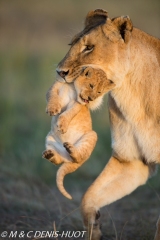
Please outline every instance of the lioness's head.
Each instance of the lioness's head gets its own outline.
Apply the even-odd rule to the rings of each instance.
[[[107,12],[103,10],[97,9],[97,10],[89,12],[86,18],[85,22],[85,26],[84,30],[79,33],[74,37],[70,43],[71,47],[67,54],[57,66],[57,72],[61,80],[68,82],[74,81],[76,77],[80,74],[79,69],[84,66],[91,66],[95,68],[100,68],[106,73],[108,78],[112,80],[116,83],[122,80],[127,73],[130,64],[128,61],[129,57],[129,49],[128,47],[130,42],[132,29],[132,25],[131,20],[127,17],[119,17],[112,19],[109,18]]]
[[[115,85],[112,81],[108,79],[104,71],[100,69],[96,69],[91,67],[85,67],[87,68],[83,68],[81,73],[80,74],[76,79],[74,82],[74,84],[77,94],[77,101],[82,104],[84,105],[88,105],[89,108],[94,109],[98,107],[101,103],[104,95],[106,93],[115,87]]]

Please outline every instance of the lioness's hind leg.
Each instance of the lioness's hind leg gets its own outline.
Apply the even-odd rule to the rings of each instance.
[[[47,150],[46,150],[42,153],[42,157],[57,165],[58,165],[62,163],[63,163],[63,162],[60,155],[55,151],[50,149]]]

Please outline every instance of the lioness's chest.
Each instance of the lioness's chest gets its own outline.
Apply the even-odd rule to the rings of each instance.
[[[110,117],[112,132],[112,142],[113,150],[118,154],[120,158],[129,160],[138,159],[143,159],[145,158],[147,162],[155,162],[160,163],[160,125],[155,122],[153,117],[149,117],[144,114],[144,110],[139,102],[137,106],[136,103],[133,110],[133,102],[127,104],[126,100],[117,102],[117,98],[116,101],[110,94],[109,99]]]
[[[142,157],[143,155],[148,163],[153,162],[155,162],[160,163],[160,126],[156,125],[152,119],[147,119],[144,121],[138,123],[140,124],[136,124],[136,126],[132,129],[134,129],[133,133],[135,136],[138,147]]]

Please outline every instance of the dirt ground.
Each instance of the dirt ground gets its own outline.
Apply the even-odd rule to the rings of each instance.
[[[0,201],[0,232],[7,231],[25,231],[25,233],[29,231],[48,231],[59,230],[60,232],[65,231],[82,231],[83,229],[79,207],[81,198],[84,192],[80,189],[78,192],[78,182],[75,189],[71,189],[73,199],[72,201],[68,200],[60,194],[56,187],[46,185],[39,180],[31,179],[25,179],[11,178],[10,180],[4,172],[0,177],[1,196]],[[101,209],[101,215],[102,231],[104,236],[103,240],[152,240],[155,232],[155,227],[156,221],[160,212],[160,207],[159,188],[154,187],[156,180],[156,176],[154,179],[149,181],[146,185],[140,187],[130,195],[108,206]],[[73,238],[57,238],[60,239],[75,239]],[[56,238],[47,238],[51,240]],[[78,239],[85,239],[83,238],[75,238]],[[10,239],[6,237],[5,239]]]

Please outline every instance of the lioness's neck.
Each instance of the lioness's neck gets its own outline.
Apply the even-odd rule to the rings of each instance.
[[[115,100],[119,106],[118,107],[128,116],[134,115],[138,118],[139,113],[144,116],[148,115],[153,117],[154,114],[160,114],[160,107],[157,101],[160,102],[160,67],[159,69],[160,63],[160,40],[153,37],[145,33],[138,29],[134,28],[130,45],[130,69],[128,73],[122,81],[122,85],[116,88],[112,92],[112,96]],[[130,108],[128,108],[128,103],[130,103]],[[132,99],[134,95],[134,100]]]
[[[158,44],[160,49],[160,39],[157,38],[139,29],[134,27],[132,33],[133,38],[134,38],[141,42],[142,43],[146,44],[151,45],[154,47],[158,47]]]
[[[155,81],[160,75],[160,67],[159,69],[160,63],[160,40],[156,38],[151,36],[148,34],[136,28],[134,28],[132,34],[132,38],[130,44],[130,69],[128,75],[128,77],[132,83],[137,84],[141,83],[146,84],[150,84],[150,88],[155,87],[155,84],[153,84]],[[160,80],[159,83],[160,85]]]
[[[136,28],[133,28],[132,35],[131,43],[131,47],[130,50],[131,50],[133,54],[132,55],[137,61],[137,57],[139,60],[142,59],[143,63],[147,63],[147,59],[150,64],[154,63],[152,64],[160,65],[160,40]],[[143,58],[143,57],[146,57],[145,62]],[[140,59],[139,53],[141,54],[141,58]]]

